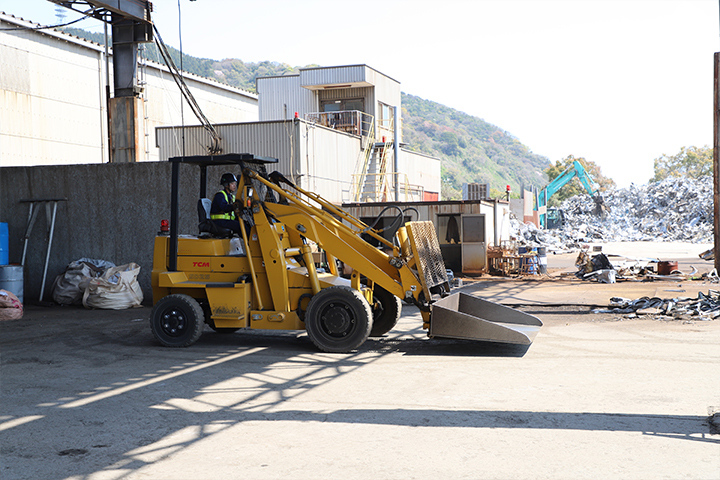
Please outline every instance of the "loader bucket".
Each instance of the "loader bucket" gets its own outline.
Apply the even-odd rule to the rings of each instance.
[[[456,293],[438,301],[433,304],[430,322],[429,336],[462,339],[468,339],[504,343],[530,345],[543,323],[536,317],[490,301],[485,300],[463,293]]]

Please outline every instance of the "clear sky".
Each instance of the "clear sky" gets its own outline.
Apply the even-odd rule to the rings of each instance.
[[[475,115],[513,134],[534,152],[555,161],[569,155],[582,156],[600,165],[604,174],[623,186],[646,183],[653,174],[653,160],[663,154],[675,154],[684,146],[712,145],[713,53],[720,50],[718,0],[364,0],[359,2],[342,0],[155,0],[153,18],[166,44],[179,48],[179,30],[185,54],[214,59],[237,58],[250,63],[266,60],[288,63],[293,66],[366,64],[401,82],[402,91]],[[45,0],[0,0],[0,10],[40,23],[56,23],[56,5]],[[102,32],[101,23],[87,19],[74,26]],[[65,22],[78,16],[69,10]]]

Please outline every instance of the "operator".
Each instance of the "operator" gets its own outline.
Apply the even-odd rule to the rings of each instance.
[[[240,226],[234,211],[236,207],[235,194],[237,190],[237,179],[233,173],[224,173],[221,178],[220,182],[223,188],[216,193],[213,199],[210,214],[211,220],[220,227],[231,229],[234,233],[240,233]]]

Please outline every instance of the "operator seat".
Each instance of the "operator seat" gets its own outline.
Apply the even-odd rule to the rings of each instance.
[[[227,228],[221,227],[214,223],[210,216],[211,205],[212,203],[210,199],[205,198],[201,198],[198,202],[197,206],[199,222],[199,228],[200,236],[208,236],[220,238],[227,238],[232,236],[232,230]]]

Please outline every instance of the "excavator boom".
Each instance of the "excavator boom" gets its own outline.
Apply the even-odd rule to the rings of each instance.
[[[594,200],[597,204],[603,202],[598,195],[598,187],[587,171],[579,161],[575,160],[572,165],[563,172],[538,193],[536,209],[539,214],[541,227],[547,228],[547,205],[550,198],[561,188],[574,178],[577,177],[587,192]]]

